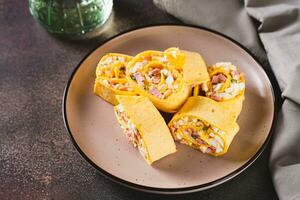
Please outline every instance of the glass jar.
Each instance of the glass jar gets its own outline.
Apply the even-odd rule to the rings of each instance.
[[[109,17],[111,13],[113,4],[113,0],[29,0],[29,5],[30,11],[33,16],[40,24],[46,28],[49,32],[61,35],[70,35],[68,36],[77,35],[82,35],[86,33],[94,30],[104,24]]]

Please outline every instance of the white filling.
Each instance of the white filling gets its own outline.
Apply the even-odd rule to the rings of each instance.
[[[209,141],[210,145],[216,148],[217,148],[217,143],[214,139],[210,139]]]
[[[176,51],[171,51],[171,55],[175,58],[177,58],[177,54]]]
[[[128,71],[133,74],[134,73],[139,69],[141,68],[149,62],[146,60],[141,61],[143,62],[136,62],[134,66]]]
[[[161,72],[163,75],[168,76],[169,75],[169,71],[166,69],[162,69]]]
[[[224,67],[224,69],[228,70],[226,71],[232,70],[236,71],[237,69],[237,67],[230,62],[220,62],[216,63],[213,67]]]
[[[209,147],[203,145],[199,147],[202,153],[208,153],[207,150],[211,150],[207,148]]]
[[[142,67],[144,65],[140,62],[139,62],[135,63],[135,65],[130,69],[130,73],[135,73],[138,69]]]
[[[174,81],[174,79],[172,75],[169,75],[166,79],[165,81],[169,88],[170,87],[171,87]]]
[[[214,136],[214,140],[218,143],[223,147],[224,147],[224,143],[222,139],[220,137],[216,136]]]
[[[220,148],[219,145],[216,149],[216,153],[218,153],[222,152],[222,148]]]
[[[184,120],[180,119],[176,125],[178,125],[177,127],[178,129],[180,125],[181,126],[185,124]],[[174,124],[175,126],[175,123]]]
[[[110,57],[108,58],[104,61],[105,64],[109,64],[113,63],[113,58]]]
[[[138,130],[134,124],[135,123],[132,123],[130,119],[126,114],[122,105],[120,103],[117,107],[117,115],[120,121],[124,121],[126,126],[125,128],[122,124],[121,127],[124,131],[128,140],[133,144],[133,146],[138,148],[141,155],[146,159],[148,154],[146,149],[145,144]],[[131,134],[129,135],[126,132],[127,129],[129,129]],[[125,115],[126,120],[121,116],[122,114]],[[132,133],[135,135],[131,135]],[[126,122],[127,120],[127,124]]]
[[[182,139],[182,136],[179,134],[177,134],[176,137],[179,141],[180,140]]]
[[[124,112],[124,107],[120,104],[118,107],[118,111],[121,113],[122,112]]]
[[[168,59],[165,57],[160,57],[157,59],[161,62],[168,62]]]
[[[232,83],[230,87],[226,89],[224,93],[215,93],[215,96],[220,97],[224,99],[227,99],[237,96],[241,90],[245,89],[245,83]]]
[[[238,95],[240,92],[241,91],[245,89],[245,83],[232,83],[230,87],[224,90],[226,91],[221,93],[217,92],[214,93],[210,92],[207,94],[210,95],[214,94],[214,96],[219,97],[223,99],[229,99],[234,97]],[[219,90],[220,88],[220,84],[215,85],[217,86],[213,86],[213,90]]]
[[[225,84],[223,83],[219,83],[215,85],[213,85],[213,90],[217,91],[221,89],[221,87]]]
[[[145,144],[143,140],[141,140],[143,139],[139,140],[139,143],[138,148],[141,155],[145,158],[147,158],[147,152],[145,148],[144,149],[145,145]]]
[[[245,89],[245,83],[243,82],[237,83],[237,80],[239,80],[241,75],[238,74],[240,73],[236,73],[237,71],[237,67],[233,65],[229,62],[219,62],[212,66],[212,68],[222,67],[223,68],[228,71],[232,71],[230,73],[232,77],[232,80],[235,80],[235,82],[232,82],[229,88],[225,89],[225,91],[221,93],[217,91],[220,90],[224,83],[222,83],[214,84],[212,90],[208,95],[213,95],[220,98],[225,99],[229,99],[234,97],[238,95],[240,92],[241,91]],[[203,83],[202,88],[206,93],[208,90],[207,85]]]
[[[109,86],[109,84],[108,80],[105,79],[104,78],[102,82],[105,86]]]
[[[203,83],[202,85],[202,89],[205,93],[206,91],[207,93],[208,89],[207,83]]]
[[[219,153],[223,151],[224,147],[224,143],[220,136],[217,134],[223,135],[226,133],[225,132],[215,127],[211,127],[210,125],[210,127],[212,130],[212,132],[209,132],[209,145],[215,149],[215,153]],[[191,125],[197,127],[204,127],[204,123],[196,118],[190,118],[186,116],[186,117],[174,121],[172,125],[175,128],[171,128],[171,132],[175,135],[177,140],[182,140],[182,136],[179,134],[174,134],[179,127],[186,125]],[[199,145],[199,149],[204,153],[212,153],[212,150],[208,147],[205,145]],[[198,131],[197,130],[197,135],[201,136],[204,132],[202,129]],[[188,135],[190,134],[190,131],[186,130],[183,130],[182,133]],[[185,141],[188,143],[191,143],[187,141]]]

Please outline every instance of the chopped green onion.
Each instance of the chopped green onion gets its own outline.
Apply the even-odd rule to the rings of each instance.
[[[191,137],[196,140],[199,136],[194,134],[191,134]]]
[[[207,131],[208,129],[208,127],[206,126],[202,128],[203,131]]]

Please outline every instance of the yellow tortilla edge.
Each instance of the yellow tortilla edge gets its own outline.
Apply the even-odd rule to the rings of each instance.
[[[138,129],[145,144],[149,155],[149,165],[156,161],[166,156],[176,152],[176,147],[175,143],[167,126],[163,118],[157,109],[147,97],[141,96],[131,96],[117,95],[116,97],[117,99],[123,107],[126,113]],[[150,144],[151,148],[148,146]]]

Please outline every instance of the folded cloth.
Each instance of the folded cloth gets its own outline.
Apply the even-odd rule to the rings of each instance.
[[[280,199],[300,199],[300,149],[297,144],[300,140],[300,92],[300,78],[300,41],[300,5],[299,0],[245,0],[244,2],[237,0],[224,1],[220,0],[154,0],[155,4],[162,9],[186,23],[198,25],[213,29],[218,31],[233,38],[247,47],[262,60],[267,57],[280,86],[284,100],[282,108],[280,112],[270,157],[270,166],[272,174],[274,186]]]
[[[228,36],[233,38],[246,46],[254,53],[262,58],[266,55],[259,41],[256,30],[255,25],[245,9],[243,9],[243,5],[242,1],[238,0],[215,0],[211,1],[207,0],[154,0],[154,3],[160,8],[164,10],[178,18],[184,22],[188,24],[192,24],[201,26],[216,30]]]

